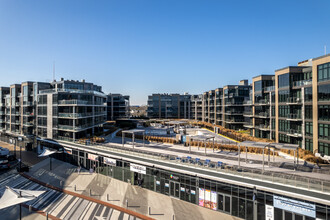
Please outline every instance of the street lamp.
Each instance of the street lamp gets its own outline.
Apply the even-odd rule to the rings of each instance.
[[[22,153],[21,146],[19,146],[20,148],[20,172],[21,172],[22,158]],[[18,137],[17,140],[17,141],[21,141],[24,139],[22,137]],[[16,141],[15,142],[16,144]]]

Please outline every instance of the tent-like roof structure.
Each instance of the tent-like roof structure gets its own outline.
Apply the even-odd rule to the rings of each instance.
[[[47,148],[45,148],[43,152],[39,155],[38,156],[38,157],[42,157],[51,155],[52,154],[57,153],[57,151],[51,150]]]
[[[0,200],[0,209],[2,209],[15,205],[29,201],[35,199],[45,192],[47,191],[39,191],[29,190],[15,189],[8,186],[6,186],[6,189],[3,195]]]

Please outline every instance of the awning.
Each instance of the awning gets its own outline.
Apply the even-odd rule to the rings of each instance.
[[[46,191],[39,191],[29,190],[15,189],[8,186],[6,186],[6,189],[3,195],[0,200],[0,209],[2,209],[15,205],[29,201],[35,199]]]
[[[38,156],[38,157],[42,157],[51,155],[52,154],[57,153],[57,151],[51,150],[50,150],[47,148],[45,148],[43,152],[39,155]]]

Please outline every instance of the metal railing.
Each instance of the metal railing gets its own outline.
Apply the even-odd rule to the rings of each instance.
[[[243,167],[241,166],[238,170],[236,166],[224,164],[223,163],[220,167],[218,161],[210,161],[206,163],[206,160],[202,160],[198,161],[193,158],[179,157],[162,153],[153,152],[136,149],[129,148],[127,147],[111,146],[104,144],[95,144],[91,143],[93,150],[99,149],[104,150],[109,152],[120,153],[135,156],[139,158],[143,158],[152,160],[161,161],[170,164],[176,165],[180,165],[184,170],[184,167],[197,168],[202,170],[225,174],[251,180],[252,179],[258,180],[266,183],[270,183],[276,185],[284,185],[295,188],[300,188],[306,190],[311,190],[325,193],[329,194],[330,190],[330,181],[295,175],[286,173],[269,171],[262,172],[262,170],[253,168]],[[80,145],[78,141],[74,142]]]
[[[287,103],[300,103],[301,102],[301,98],[297,97],[290,97],[288,98],[287,99]]]
[[[275,86],[268,86],[270,87],[266,87],[265,86],[264,91],[275,91]]]
[[[287,115],[288,119],[301,119],[301,114],[295,114],[291,113]]]

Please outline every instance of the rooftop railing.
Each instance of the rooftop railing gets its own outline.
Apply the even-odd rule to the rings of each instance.
[[[294,188],[300,188],[306,190],[310,190],[329,194],[330,190],[330,181],[308,177],[308,175],[304,176],[300,176],[289,173],[285,173],[269,170],[263,172],[259,169],[250,168],[242,166],[237,170],[237,166],[220,163],[217,161],[203,159],[199,160],[189,157],[180,157],[173,155],[169,155],[165,153],[153,152],[130,148],[104,144],[91,144],[94,151],[98,149],[105,151],[129,155],[139,158],[143,158],[151,160],[160,161],[170,164],[179,165],[184,169],[184,167],[191,168],[196,168],[207,171],[229,175],[251,180],[252,179],[258,180],[266,183],[270,183],[276,185],[285,185]],[[77,140],[75,144],[85,147],[87,146],[80,145]]]

